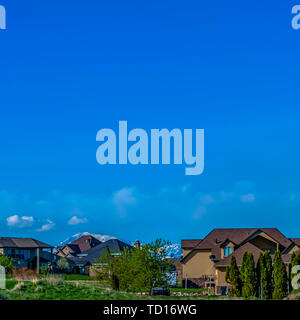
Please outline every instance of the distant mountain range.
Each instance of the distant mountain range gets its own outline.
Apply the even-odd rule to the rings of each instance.
[[[87,232],[79,232],[66,239],[58,244],[58,246],[63,246],[78,239],[79,238],[85,235],[91,235],[97,239],[102,242],[105,242],[111,239],[115,239],[117,238],[109,235],[107,235],[95,234]]]
[[[72,242],[85,235],[91,235],[95,237],[97,239],[102,242],[105,242],[111,239],[117,239],[116,237],[108,235],[104,235],[91,233],[87,232],[79,232],[66,239],[58,244],[58,246],[63,246],[67,244],[68,243]],[[167,255],[167,257],[172,258],[180,258],[182,253],[182,250],[179,244],[175,243],[170,245],[166,247]]]

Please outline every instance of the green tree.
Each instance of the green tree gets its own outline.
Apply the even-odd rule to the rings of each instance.
[[[243,262],[241,267],[242,273],[242,280],[243,284],[242,291],[242,295],[244,298],[248,298],[252,297],[256,295],[256,283],[255,264],[253,256],[253,255],[250,251],[248,254],[246,251],[243,257]]]
[[[57,266],[60,270],[65,271],[67,271],[69,268],[69,264],[66,258],[64,257],[60,258],[57,262]]]
[[[294,251],[291,257],[291,261],[290,261],[291,263],[290,268],[291,266],[291,270],[292,272],[293,267],[297,265],[300,265],[300,253],[299,253],[296,255]],[[292,282],[292,280],[296,274],[295,274],[291,272],[290,274],[290,282]]]
[[[264,254],[265,272],[265,278],[263,284],[263,298],[266,299],[270,299],[272,298],[273,284],[273,264],[271,255],[270,250],[266,250]]]
[[[0,255],[0,266],[3,266],[5,269],[6,273],[11,273],[13,268],[13,259],[11,257],[1,254]]]
[[[108,280],[113,288],[129,292],[134,291],[150,290],[154,286],[162,286],[167,285],[169,280],[168,273],[170,270],[171,265],[168,259],[166,259],[166,246],[170,243],[159,239],[154,242],[144,245],[140,247],[126,248],[121,252],[117,254],[108,253],[102,256],[98,261],[100,266],[97,271],[97,278],[100,280]]]
[[[281,255],[281,254],[278,250],[275,252],[274,259],[273,274],[274,288],[273,293],[272,295],[273,299],[283,299],[287,294],[287,274],[284,262],[283,261]]]
[[[262,289],[263,283],[265,280],[265,273],[266,275],[265,267],[265,263],[264,256],[262,252],[260,252],[259,258],[257,262],[256,270],[257,288],[257,297],[263,297],[263,291]]]
[[[231,296],[235,296],[233,295],[240,296],[241,294],[241,281],[239,269],[237,265],[236,260],[234,256],[231,256],[230,265],[226,268],[225,281],[232,285],[231,291],[230,292]]]

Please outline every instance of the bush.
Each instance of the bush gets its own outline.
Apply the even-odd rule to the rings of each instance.
[[[5,269],[6,273],[11,273],[13,268],[13,259],[5,255],[1,254],[0,255],[0,266],[3,266]]]

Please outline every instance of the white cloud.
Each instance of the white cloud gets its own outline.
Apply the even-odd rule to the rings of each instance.
[[[7,220],[7,225],[10,227],[16,227],[20,228],[29,227],[34,223],[34,218],[31,216],[25,216],[13,215],[9,217],[7,217],[6,222]]]
[[[76,215],[71,218],[70,219],[68,222],[68,224],[72,225],[76,225],[86,223],[89,221],[85,218],[78,218]]]
[[[112,200],[120,216],[122,217],[126,216],[127,208],[127,207],[136,203],[136,199],[133,194],[134,192],[134,188],[123,188],[115,193]]]
[[[41,232],[46,231],[48,231],[52,229],[55,225],[55,223],[48,219],[47,218],[47,223],[41,226],[42,227],[37,230],[37,231]]]
[[[240,199],[241,202],[246,203],[251,203],[255,201],[255,198],[254,194],[250,193],[251,194],[246,194],[241,196]]]

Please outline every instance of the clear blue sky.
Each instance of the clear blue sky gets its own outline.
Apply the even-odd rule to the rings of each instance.
[[[214,227],[277,227],[288,236],[299,236],[300,210],[300,169],[299,128],[300,106],[299,83],[300,32],[291,28],[291,8],[298,2],[285,0],[211,1],[123,1],[76,1],[72,0],[28,1],[0,0],[7,10],[7,31],[0,30],[0,139],[0,236],[31,236],[53,244],[79,231],[85,231],[114,235],[126,241],[138,239],[148,241],[160,237],[176,242],[184,238],[201,238]],[[184,176],[184,166],[100,166],[95,159],[97,144],[95,138],[98,130],[105,127],[117,129],[118,120],[127,120],[129,128],[205,128],[205,170],[201,176]]]

